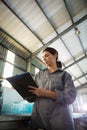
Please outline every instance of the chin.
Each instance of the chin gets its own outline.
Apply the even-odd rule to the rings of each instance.
[[[50,67],[50,65],[48,64],[45,65],[48,67]]]

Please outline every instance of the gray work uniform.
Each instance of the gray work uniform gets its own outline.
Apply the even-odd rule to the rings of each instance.
[[[47,69],[43,69],[45,70],[41,70],[36,76],[36,82],[38,86],[48,90],[55,91],[57,99],[55,100],[53,100],[49,98],[37,98],[37,100],[35,101],[32,113],[32,126],[35,128],[46,128],[46,130],[74,130],[74,126],[73,121],[71,114],[69,110],[69,104],[72,104],[76,97],[76,90],[72,81],[71,75],[65,71],[64,71],[60,69],[52,73],[49,73]]]

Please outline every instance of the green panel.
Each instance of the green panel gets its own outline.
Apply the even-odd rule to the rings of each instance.
[[[36,59],[34,59],[34,61],[33,59],[31,63],[36,66],[36,67],[40,69],[44,69],[45,67],[45,66],[40,60]]]

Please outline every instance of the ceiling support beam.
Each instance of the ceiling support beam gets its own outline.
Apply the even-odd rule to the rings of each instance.
[[[57,35],[58,36],[59,36],[59,32],[58,34],[57,30],[53,24],[51,20],[50,18],[49,20],[49,18],[45,12],[42,8],[38,1],[36,0],[35,0],[41,10],[47,19],[48,20],[55,31]],[[60,37],[60,39],[65,46],[68,51],[72,57],[73,57],[71,53],[65,44],[64,40]],[[69,11],[65,2],[64,2],[66,6],[68,12],[70,16],[72,23],[74,24],[73,20]]]
[[[9,37],[18,44],[22,47],[30,54],[32,53],[19,42],[9,34],[1,28],[0,29],[1,33],[2,32]]]
[[[74,29],[75,28],[75,24],[73,20],[73,18],[70,11],[68,6],[66,0],[63,0],[67,11],[69,15],[73,25],[74,25]]]
[[[67,2],[67,0],[64,0],[64,3],[70,17],[73,24],[74,25],[75,25],[72,14],[71,14],[69,6]],[[81,40],[78,34],[77,37],[80,43],[83,50],[84,54],[86,54]],[[80,66],[77,64],[77,65],[80,69],[82,73],[83,73],[83,72]],[[74,30],[76,27],[77,26],[74,26]],[[86,76],[85,77],[87,80]],[[75,62],[75,59],[74,60]]]
[[[65,0],[64,1],[64,3],[70,17],[76,31],[76,27],[75,23],[73,19],[73,17],[70,10],[69,6],[67,2],[69,1]],[[83,47],[81,39],[80,38],[78,34],[77,36],[78,38],[80,43],[83,50],[84,52],[84,47]]]
[[[75,64],[76,64],[85,58],[87,58],[87,53],[86,55],[77,60],[74,60],[76,61],[72,63],[64,68],[64,70]]]
[[[83,76],[87,76],[87,73],[85,73],[81,76],[80,76],[74,80],[72,81],[75,81],[83,77]]]
[[[42,8],[38,1],[36,0],[35,1],[45,16],[49,22],[56,33],[58,35],[59,35],[55,27],[52,22],[49,18],[45,12]]]
[[[87,88],[87,83],[81,85],[75,88],[78,89],[76,90]]]
[[[8,9],[21,21],[27,28],[29,30],[33,33],[31,34],[34,34],[39,41],[44,45],[44,43],[43,43],[41,38],[28,26],[25,22],[25,21],[20,18],[20,16],[18,16],[18,14],[12,9],[11,5],[9,5],[5,2],[7,1],[1,0]]]
[[[31,58],[33,58],[42,50],[46,47],[50,45],[50,44],[54,42],[64,35],[72,29],[74,28],[74,25],[71,25],[71,26],[67,28],[67,29],[62,32],[57,36],[51,40],[46,44],[33,53]],[[78,25],[87,19],[87,15],[86,15],[80,19],[76,22],[75,23],[76,27]],[[30,58],[30,57],[29,56],[29,58]]]
[[[28,25],[27,27],[27,25],[18,15],[4,0],[1,0],[11,11],[24,25],[39,39],[37,40],[40,40],[43,45],[43,46],[33,53],[33,55],[31,52],[31,56],[29,56],[28,60],[31,60],[34,56],[35,58],[37,54],[46,47],[50,45],[51,43],[55,41],[59,38],[61,38],[61,36],[62,36],[72,29],[86,19],[87,19],[87,15],[86,15],[75,23],[74,23],[71,15],[69,11],[68,11],[71,19],[73,23],[72,25],[61,33],[59,35],[56,29],[53,25],[51,21],[52,20],[49,20],[48,16],[47,16],[37,1],[37,0],[36,1],[36,2],[41,10],[42,10],[45,16],[49,21],[52,26],[57,34],[57,36],[51,40],[46,44],[45,44],[41,41],[43,40],[39,38],[41,37],[38,37],[36,33],[32,30],[31,29]],[[67,6],[66,2],[65,2],[67,10],[68,9]]]

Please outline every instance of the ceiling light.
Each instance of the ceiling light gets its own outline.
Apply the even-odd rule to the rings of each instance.
[[[77,29],[79,28],[75,28],[75,34],[78,36],[80,33],[81,32]]]

